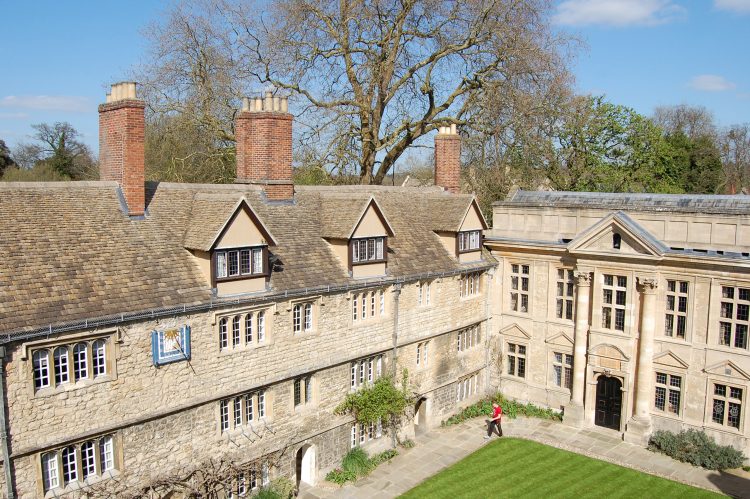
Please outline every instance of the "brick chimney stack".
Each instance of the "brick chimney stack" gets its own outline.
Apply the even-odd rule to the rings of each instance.
[[[435,150],[434,154],[435,162],[435,185],[440,186],[452,193],[460,193],[460,163],[461,141],[460,137],[457,133],[455,124],[452,125],[439,128],[439,132],[435,138]]]
[[[236,141],[236,182],[262,185],[268,200],[293,200],[294,190],[292,175],[292,116],[288,111],[288,102],[286,97],[275,97],[267,91],[264,98],[244,98],[241,112],[237,116],[235,125]]]
[[[145,117],[144,112],[145,102],[136,98],[136,84],[132,82],[122,82],[111,85],[111,93],[107,94],[105,103],[99,106],[100,176],[102,180],[114,180],[120,185],[127,205],[129,217],[143,216],[145,212],[145,182],[144,163]]]

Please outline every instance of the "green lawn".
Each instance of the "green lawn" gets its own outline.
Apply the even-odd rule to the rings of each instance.
[[[407,498],[471,498],[522,497],[547,498],[551,497],[570,498],[665,498],[671,497],[683,499],[696,498],[723,497],[716,494],[612,464],[530,441],[506,437],[493,441],[449,468],[430,478],[400,497]]]

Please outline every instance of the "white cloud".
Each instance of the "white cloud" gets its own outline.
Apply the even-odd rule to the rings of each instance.
[[[669,0],[566,0],[561,2],[553,19],[558,24],[576,26],[594,25],[625,26],[650,26],[667,23],[679,18],[685,14],[684,8],[673,3]]]
[[[25,109],[49,111],[88,112],[92,110],[89,99],[85,97],[73,96],[49,96],[45,95],[29,96],[16,96],[10,95],[0,99],[0,108],[6,108]]]
[[[26,113],[20,112],[14,112],[10,113],[0,113],[0,119],[25,119],[29,117],[30,116]]]
[[[725,79],[724,77],[717,75],[704,74],[693,77],[687,85],[695,90],[713,92],[718,92],[730,90],[737,88],[735,84]]]
[[[714,6],[718,9],[731,11],[739,13],[750,13],[750,0],[714,0]]]

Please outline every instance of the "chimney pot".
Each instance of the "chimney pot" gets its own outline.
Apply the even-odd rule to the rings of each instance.
[[[249,111],[250,109],[250,102],[248,98],[247,97],[243,97],[242,100],[242,106],[241,111]]]

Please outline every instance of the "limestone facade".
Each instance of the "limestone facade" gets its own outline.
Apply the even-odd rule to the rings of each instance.
[[[644,443],[654,430],[703,429],[721,443],[734,446],[750,456],[748,309],[750,305],[750,261],[748,257],[750,220],[748,201],[737,197],[561,193],[533,193],[521,191],[494,205],[493,229],[484,242],[499,262],[493,305],[493,331],[499,332],[490,342],[492,384],[511,397],[563,410],[566,422],[579,426],[606,426],[622,433],[625,440]],[[518,362],[523,362],[525,372],[518,374]]]

